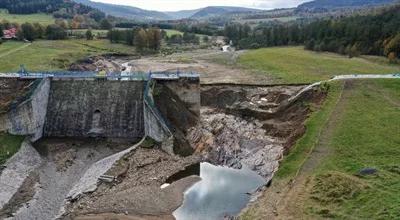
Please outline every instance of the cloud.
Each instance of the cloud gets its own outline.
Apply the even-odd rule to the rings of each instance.
[[[283,8],[290,7],[294,7],[303,2],[309,1],[307,0],[228,0],[230,1],[224,0],[117,0],[119,1],[111,0],[93,0],[95,1],[107,3],[126,5],[137,7],[150,10],[167,11],[171,11],[193,9],[209,6],[233,6],[248,7],[264,9]]]

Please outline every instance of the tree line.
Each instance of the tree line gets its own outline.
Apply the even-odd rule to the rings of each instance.
[[[397,6],[389,8],[383,9],[379,14],[359,15],[351,17],[332,19],[322,19],[308,23],[297,22],[287,23],[279,23],[265,24],[252,28],[245,24],[234,23],[225,25],[224,34],[228,42],[232,41],[235,46],[245,49],[275,46],[294,45],[305,45],[306,49],[317,51],[327,51],[354,56],[362,54],[387,56],[390,58],[400,58],[400,6]]]
[[[0,0],[0,8],[7,9],[9,13],[14,14],[22,14],[45,13],[52,14],[56,17],[72,18],[75,14],[83,15],[87,15],[96,20],[96,21],[100,21],[101,19],[105,18],[105,14],[99,10],[92,8],[92,7],[77,3],[73,1],[59,0]]]
[[[59,0],[0,0],[0,9],[6,9],[9,13],[14,14],[24,14],[43,13],[52,14],[54,18],[59,19],[69,20],[73,28],[98,28],[107,17],[104,13],[99,10],[92,8],[92,7],[77,3],[73,1]]]
[[[108,39],[113,43],[123,43],[128,45],[135,46],[137,51],[141,53],[152,53],[160,50],[161,44],[162,35],[160,29],[155,27],[144,29],[146,28],[135,28],[124,30],[117,29],[113,29],[108,32]]]

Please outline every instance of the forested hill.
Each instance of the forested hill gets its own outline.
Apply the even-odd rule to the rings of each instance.
[[[381,5],[393,3],[397,1],[398,0],[315,0],[313,1],[304,3],[298,6],[298,10],[305,10],[322,9],[326,9],[326,10],[338,8],[360,7]]]
[[[96,2],[88,0],[75,0],[76,2],[95,8],[113,16],[133,19],[142,20],[164,20],[171,19],[172,17],[162,12],[141,9],[136,7],[120,5],[103,3],[99,2]]]
[[[308,49],[318,51],[327,51],[356,56],[361,54],[374,55],[382,55],[387,56],[392,60],[400,57],[400,5],[381,9],[374,14],[333,19],[323,18],[313,22],[304,24],[294,23],[290,24],[262,25],[256,27],[249,31],[250,27],[247,27],[240,24],[233,24],[225,26],[225,36],[240,48],[255,48],[288,45],[304,45]]]
[[[12,14],[25,14],[42,13],[46,13],[53,14],[57,18],[73,18],[74,15],[86,15],[95,20],[98,21],[105,17],[105,14],[102,12],[89,6],[77,3],[71,0],[0,0],[0,9],[6,9]]]

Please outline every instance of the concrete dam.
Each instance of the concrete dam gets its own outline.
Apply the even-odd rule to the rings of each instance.
[[[303,92],[304,85],[284,85],[272,86],[213,84],[201,85],[197,74],[157,73],[139,76],[97,76],[92,74],[78,73],[62,75],[47,73],[43,74],[22,74],[0,78],[0,133],[7,133],[26,137],[18,151],[0,169],[0,219],[92,219],[108,219],[120,214],[147,219],[157,216],[161,219],[184,219],[185,200],[190,201],[190,194],[183,194],[187,189],[195,189],[194,183],[200,181],[202,170],[215,165],[217,180],[235,178],[228,181],[236,184],[223,189],[235,189],[241,175],[251,182],[258,180],[260,185],[268,183],[278,169],[280,161],[293,144],[305,131],[304,122],[311,110],[305,103],[321,104],[327,93],[316,87]],[[249,199],[237,200],[239,208],[229,214],[233,216],[248,203]],[[226,197],[226,193],[215,193],[216,201]],[[209,189],[216,189],[214,179],[211,187],[203,186]],[[247,192],[250,190],[237,187],[239,191]],[[214,210],[217,216],[222,211],[218,208]],[[232,175],[222,176],[222,170]],[[253,172],[252,179],[247,178]]]
[[[29,136],[33,142],[43,137],[80,137],[85,138],[94,137],[138,140],[146,135],[158,142],[162,142],[168,139],[176,129],[173,122],[168,121],[170,114],[181,115],[166,108],[163,112],[158,109],[154,100],[159,99],[163,100],[163,106],[168,102],[177,102],[177,100],[185,106],[186,111],[190,111],[192,115],[200,115],[200,88],[198,75],[194,74],[177,75],[177,74],[153,73],[147,79],[119,80],[105,78],[83,77],[63,77],[59,78],[53,77],[24,77],[17,79],[31,81],[29,91],[19,100],[13,101],[6,114],[0,114],[0,131],[5,131],[11,134]],[[167,88],[173,97],[157,97]]]

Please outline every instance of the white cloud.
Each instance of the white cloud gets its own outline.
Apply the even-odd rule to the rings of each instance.
[[[171,11],[193,9],[209,6],[236,6],[257,8],[264,9],[283,8],[290,7],[294,7],[303,2],[310,1],[308,0],[93,0],[95,1],[107,3],[124,5],[128,5],[141,8],[150,10],[167,11]]]

